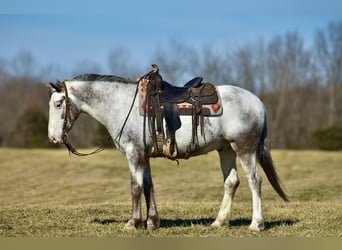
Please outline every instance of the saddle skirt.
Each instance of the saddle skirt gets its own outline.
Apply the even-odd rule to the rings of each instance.
[[[175,87],[171,85],[164,81],[165,85],[165,89],[162,91],[166,94],[161,94],[160,103],[160,107],[163,112],[164,108],[164,102],[168,102],[173,103],[177,105],[179,115],[185,115],[189,116],[193,115],[193,106],[191,98],[198,98],[202,103],[201,116],[218,116],[222,115],[223,109],[220,95],[217,87],[211,84],[207,87],[205,83],[200,87],[187,89],[182,87]],[[141,79],[139,82],[139,114],[142,116],[149,115],[148,110],[148,106],[146,102],[147,86],[149,81],[146,79]],[[204,94],[200,93],[204,89],[205,89]],[[177,92],[183,92],[178,95]],[[173,92],[177,94],[171,93]],[[187,92],[187,94],[183,94]]]

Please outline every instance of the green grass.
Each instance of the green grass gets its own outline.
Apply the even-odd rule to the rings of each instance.
[[[301,236],[312,237],[341,236],[342,213],[341,196],[342,187],[341,174],[342,152],[302,151],[272,151],[274,160],[286,190],[291,198],[291,203],[283,203],[273,190],[263,174],[263,205],[266,230],[258,234],[248,230],[252,211],[250,191],[242,169],[238,167],[241,182],[234,201],[232,214],[229,226],[220,228],[210,228],[210,224],[216,217],[223,194],[223,182],[217,154],[213,153],[187,160],[181,160],[179,166],[174,162],[163,159],[152,159],[152,173],[155,186],[157,203],[161,218],[161,228],[154,231],[140,230],[129,232],[123,229],[125,222],[129,219],[131,210],[130,183],[129,171],[124,155],[114,150],[108,150],[94,156],[84,157],[69,156],[65,150],[26,150],[0,149],[0,236],[31,236],[38,237],[83,236],[115,237],[119,236],[168,237],[180,236],[185,237],[201,236],[268,237]],[[144,206],[143,214],[147,213]]]

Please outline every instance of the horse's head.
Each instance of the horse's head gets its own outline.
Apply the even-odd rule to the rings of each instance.
[[[50,90],[49,113],[48,134],[49,140],[54,143],[64,143],[66,139],[67,132],[69,132],[74,122],[77,118],[79,114],[79,110],[78,109],[68,94],[68,90],[65,82],[59,82],[55,83],[50,83],[48,86]]]

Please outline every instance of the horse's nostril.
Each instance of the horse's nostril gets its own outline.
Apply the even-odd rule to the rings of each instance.
[[[58,143],[58,140],[53,136],[51,136],[50,138],[49,136],[49,141],[52,143],[56,143],[54,144]]]

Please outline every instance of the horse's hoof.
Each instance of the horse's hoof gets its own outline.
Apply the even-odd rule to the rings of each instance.
[[[150,230],[154,230],[159,228],[160,226],[160,221],[158,220],[148,219],[147,222],[147,229]]]
[[[265,228],[264,229],[264,225],[263,221],[262,223],[253,223],[253,221],[249,227],[250,230],[257,232],[263,231]]]
[[[126,230],[133,231],[137,229],[138,227],[139,229],[139,222],[137,226],[136,224],[138,223],[136,223],[132,220],[130,220],[125,224],[124,229]]]
[[[126,223],[124,227],[125,230],[133,231],[137,229],[136,228],[134,225],[135,224],[130,221]]]
[[[211,227],[221,227],[224,225],[216,220],[211,224]]]

